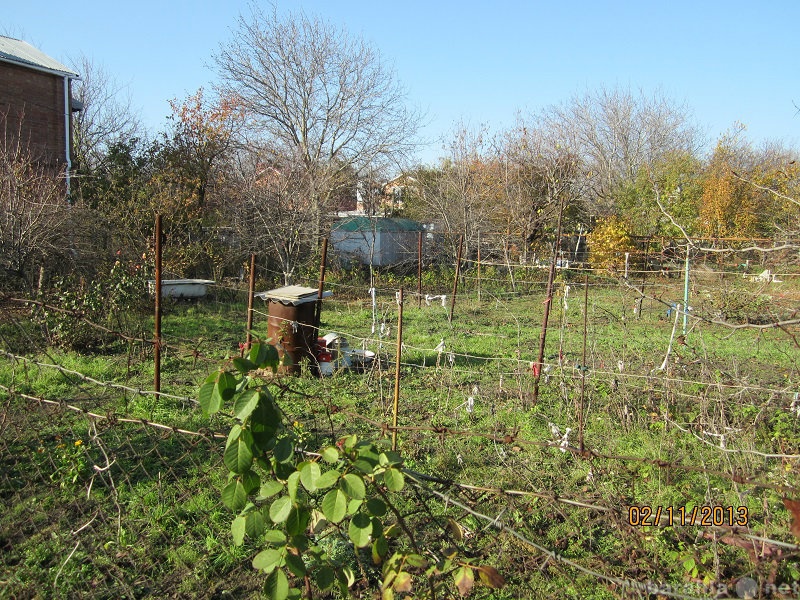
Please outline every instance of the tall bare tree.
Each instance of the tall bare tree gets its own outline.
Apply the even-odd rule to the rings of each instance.
[[[97,167],[106,155],[109,148],[115,143],[128,141],[138,136],[141,128],[137,114],[133,108],[128,89],[109,74],[102,65],[97,64],[85,55],[80,55],[73,61],[73,68],[82,76],[73,83],[72,92],[73,98],[80,103],[80,109],[73,114],[73,126],[75,150],[79,170],[89,173]]]
[[[63,227],[69,218],[70,208],[65,202],[63,182],[57,173],[47,167],[46,162],[33,155],[28,147],[23,145],[19,135],[8,135],[2,130],[0,137],[0,283],[17,287],[26,283],[32,283],[35,276],[34,268],[48,258],[52,264],[55,257],[64,246]]]
[[[588,201],[594,214],[609,214],[614,212],[614,196],[621,184],[633,182],[641,170],[647,168],[671,153],[680,152],[696,153],[698,145],[698,133],[689,118],[689,110],[659,94],[647,95],[641,92],[637,95],[622,89],[601,89],[573,98],[565,104],[550,109],[541,116],[558,135],[562,142],[574,150],[586,165]]]
[[[313,233],[319,235],[328,200],[335,194],[340,171],[352,168],[357,172],[395,161],[409,149],[418,126],[418,115],[407,107],[405,92],[375,49],[363,40],[322,20],[300,13],[280,15],[274,5],[265,13],[253,3],[250,15],[240,17],[234,38],[220,47],[215,59],[225,95],[239,100],[251,122],[276,150],[296,164],[301,164],[305,174],[301,181],[313,215]]]

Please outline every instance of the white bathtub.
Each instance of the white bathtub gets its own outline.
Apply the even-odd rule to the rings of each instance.
[[[162,297],[183,298],[199,298],[205,296],[207,292],[207,286],[216,283],[212,280],[194,279],[185,279],[165,280],[161,279],[161,293]],[[148,280],[148,288],[150,293],[154,295],[156,280]]]

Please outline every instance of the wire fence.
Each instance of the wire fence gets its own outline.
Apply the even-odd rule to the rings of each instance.
[[[449,281],[430,281],[420,297],[410,294],[402,344],[399,423],[391,426],[391,379],[396,368],[397,290],[389,273],[378,273],[368,282],[335,276],[325,284],[335,295],[324,303],[320,333],[336,332],[354,348],[372,352],[376,359],[359,373],[343,367],[330,377],[279,378],[275,383],[284,409],[308,441],[302,452],[352,433],[375,439],[397,433],[410,485],[405,518],[440,532],[429,539],[432,552],[443,543],[469,544],[488,563],[496,563],[517,595],[573,597],[582,590],[601,588],[606,597],[718,597],[723,587],[732,598],[753,581],[762,597],[800,580],[797,516],[785,501],[800,498],[800,372],[796,312],[800,295],[791,266],[762,281],[734,269],[690,271],[691,311],[683,308],[683,284],[648,272],[644,290],[633,273],[612,278],[593,273],[584,305],[572,266],[557,283],[544,363],[535,365],[544,289],[544,270],[528,264],[481,264],[507,270],[477,274],[477,261],[461,275],[457,318],[447,321]],[[264,583],[250,565],[254,547],[235,547],[229,535],[232,516],[218,498],[226,477],[222,457],[229,419],[204,417],[195,399],[199,383],[238,351],[244,339],[246,289],[232,280],[212,286],[207,300],[169,304],[164,316],[162,392],[152,391],[152,322],[145,311],[102,324],[54,299],[4,297],[0,362],[0,492],[7,510],[2,519],[0,581],[9,597],[213,597],[257,595]],[[51,333],[35,315],[59,310],[81,326],[103,334],[105,345],[84,356],[51,347]],[[254,331],[264,331],[270,307],[256,308]],[[537,376],[544,391],[535,403],[531,393]],[[688,332],[676,335],[681,315],[688,316]],[[297,282],[317,286],[313,275]]]

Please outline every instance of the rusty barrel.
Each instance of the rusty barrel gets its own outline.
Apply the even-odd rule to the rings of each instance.
[[[317,330],[315,326],[316,303],[318,299],[318,289],[299,286],[287,286],[256,294],[268,303],[268,321],[267,334],[273,344],[277,346],[282,359],[286,354],[291,360],[291,364],[281,368],[282,372],[300,375],[302,361],[307,359],[316,364],[315,348],[317,340]],[[331,296],[331,292],[326,292],[323,297]]]

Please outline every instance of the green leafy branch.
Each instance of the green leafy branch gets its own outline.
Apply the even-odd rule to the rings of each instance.
[[[271,598],[282,600],[286,598],[313,597],[314,586],[323,593],[337,588],[343,596],[350,596],[357,579],[380,588],[383,600],[391,600],[397,595],[433,598],[451,582],[463,597],[471,591],[476,571],[488,587],[502,587],[504,580],[492,567],[476,566],[468,560],[457,560],[455,549],[440,558],[431,550],[418,547],[413,531],[392,498],[405,487],[401,456],[390,450],[387,441],[369,442],[351,434],[313,453],[300,450],[298,429],[289,425],[271,390],[280,362],[276,347],[257,341],[245,357],[231,359],[232,369],[222,369],[210,375],[200,388],[199,403],[208,415],[231,409],[233,421],[222,458],[229,472],[221,501],[236,514],[230,529],[235,544],[241,546],[247,538],[262,548],[252,559],[253,568],[266,573],[265,590]],[[414,591],[415,577],[424,583]],[[398,538],[405,536],[408,544],[401,544]],[[383,565],[379,575],[374,568]]]

